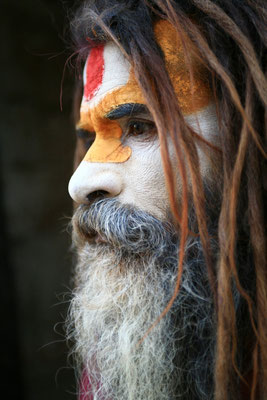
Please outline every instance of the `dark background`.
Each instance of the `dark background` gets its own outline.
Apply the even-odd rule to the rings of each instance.
[[[1,382],[1,397],[7,399],[32,400],[75,399],[75,382],[64,334],[64,322],[70,297],[72,258],[70,251],[70,234],[65,231],[72,212],[72,204],[67,192],[68,181],[71,176],[74,138],[71,116],[74,70],[67,69],[63,85],[63,112],[60,108],[60,89],[64,66],[70,52],[63,41],[64,27],[67,23],[67,9],[74,2],[58,0],[0,0],[1,53],[0,78],[0,179],[1,289]]]

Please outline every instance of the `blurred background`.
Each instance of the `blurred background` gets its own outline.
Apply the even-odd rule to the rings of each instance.
[[[72,212],[72,204],[67,191],[68,180],[71,175],[74,144],[74,137],[71,114],[75,71],[67,68],[63,83],[63,111],[60,107],[60,90],[65,62],[70,54],[64,42],[64,28],[67,24],[67,10],[74,1],[52,0],[0,0],[1,51],[0,75],[1,79],[0,114],[0,171],[1,293],[1,393],[9,394],[2,398],[26,400],[48,400],[75,399],[75,381],[64,336],[64,320],[67,312],[71,282],[72,256],[70,252],[70,235],[65,230]]]

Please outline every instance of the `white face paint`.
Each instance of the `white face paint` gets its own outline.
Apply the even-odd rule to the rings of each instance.
[[[90,93],[84,92],[81,106],[81,110],[85,112],[97,106],[101,100],[105,97],[106,94],[126,85],[129,80],[130,69],[130,65],[117,46],[113,43],[108,43],[103,47],[98,47],[93,50],[95,54],[90,54],[85,65],[83,76],[84,87],[89,86],[88,91],[92,92]],[[101,73],[101,78],[95,75]],[[98,78],[94,82],[94,78]]]
[[[72,177],[69,186],[69,191],[73,199],[78,203],[88,203],[87,195],[99,191],[107,191],[107,197],[116,197],[118,201],[124,204],[131,204],[154,215],[163,218],[165,214],[168,201],[159,147],[158,139],[153,139],[151,143],[143,142],[138,138],[130,138],[125,141],[132,148],[132,154],[129,160],[123,163],[91,163],[83,160]]]
[[[125,145],[129,146],[132,150],[132,155],[128,161],[121,163],[91,163],[87,161],[82,161],[70,180],[69,189],[71,195],[75,202],[80,204],[89,203],[87,196],[98,191],[105,191],[108,197],[115,197],[123,204],[130,204],[150,213],[155,216],[162,219],[166,218],[169,208],[169,203],[162,163],[158,138],[155,133],[146,132],[136,136],[129,135],[125,141]],[[202,136],[207,140],[214,142],[218,133],[218,128],[214,104],[199,112],[195,116],[186,117],[188,124],[197,132],[201,131]],[[199,147],[198,149],[201,169],[201,173],[204,178],[210,176],[210,160]],[[126,125],[141,118],[143,122],[145,117],[149,124],[150,120],[142,114],[140,116],[126,118],[124,122],[119,121],[124,132],[127,128]],[[175,164],[175,157],[171,150],[171,157]],[[180,191],[179,178],[178,176],[177,183],[178,190]]]

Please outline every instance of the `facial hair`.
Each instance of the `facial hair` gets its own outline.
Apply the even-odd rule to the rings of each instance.
[[[154,323],[165,308],[173,293],[177,278],[177,268],[179,248],[179,241],[174,229],[169,223],[162,222],[150,215],[131,206],[122,205],[113,199],[104,199],[96,202],[89,207],[80,205],[73,217],[73,238],[78,257],[76,269],[76,287],[70,309],[68,333],[75,343],[73,351],[81,373],[85,370],[90,380],[90,387],[84,387],[83,392],[88,391],[88,399],[133,400],[213,399],[213,386],[214,350],[215,338],[214,307],[199,239],[189,240],[186,247],[186,255],[180,291],[170,311],[157,323],[149,334],[144,338],[148,330]]]

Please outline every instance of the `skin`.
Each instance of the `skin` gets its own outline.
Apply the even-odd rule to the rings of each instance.
[[[77,126],[77,133],[84,149],[84,158],[74,173],[69,184],[69,192],[74,201],[79,204],[87,204],[100,196],[115,197],[123,204],[131,204],[161,219],[167,219],[169,204],[160,152],[159,142],[153,121],[147,109],[140,89],[135,79],[132,68],[116,46],[110,43],[105,46],[105,62],[104,67],[108,72],[99,88],[87,98],[83,95],[80,114],[80,120]],[[217,120],[210,92],[207,85],[205,72],[201,64],[194,62],[194,71],[197,78],[192,82],[187,66],[187,62],[182,49],[181,41],[167,22],[161,20],[155,27],[155,34],[166,58],[166,67],[172,81],[182,111],[190,125],[208,141],[214,142],[217,135]],[[208,177],[211,171],[210,160],[199,148],[201,172],[203,177]],[[192,45],[186,57],[195,57]],[[170,145],[171,158],[175,164],[175,159]],[[179,178],[177,176],[177,187],[180,192]],[[84,85],[86,90],[86,74],[85,72]]]
[[[165,187],[165,182],[161,159],[158,139],[155,132],[154,127],[151,123],[148,115],[141,114],[136,116],[135,121],[128,117],[116,121],[120,125],[123,132],[129,130],[129,125],[136,121],[148,131],[139,135],[132,134],[128,134],[125,141],[125,146],[131,147],[131,156],[125,163],[100,163],[90,162],[83,160],[70,180],[69,189],[72,198],[79,204],[89,203],[92,197],[87,198],[88,194],[96,194],[97,191],[106,191],[106,197],[115,197],[124,204],[132,204],[161,218],[165,217],[166,206],[168,199],[167,193]]]

